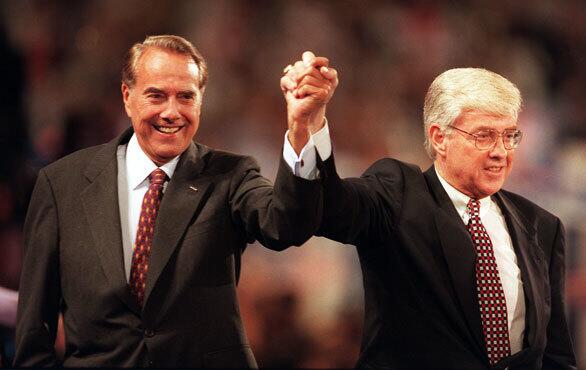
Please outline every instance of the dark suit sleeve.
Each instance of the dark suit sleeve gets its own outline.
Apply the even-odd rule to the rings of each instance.
[[[343,243],[358,244],[363,240],[388,236],[394,227],[394,219],[400,212],[403,187],[403,178],[401,169],[396,161],[389,159],[378,160],[359,178],[342,179],[337,175],[333,155],[324,162],[320,169],[324,177],[324,215],[318,234]]]
[[[54,196],[48,179],[45,172],[41,170],[32,195],[24,227],[24,258],[20,282],[17,318],[15,366],[56,366],[56,358],[54,347],[61,294],[60,288],[58,246],[59,239],[57,210]]]
[[[292,245],[299,246],[309,239],[316,231],[319,225],[322,210],[321,187],[319,180],[307,180],[294,175],[282,157],[274,186],[265,178],[261,176],[259,167],[255,160],[250,157],[244,157],[239,165],[230,189],[230,205],[233,219],[242,226],[245,231],[248,242],[257,240],[265,247],[276,250],[282,250]]]
[[[558,218],[556,234],[549,264],[549,270],[551,294],[551,316],[547,330],[547,343],[543,359],[543,369],[576,369],[576,362],[573,348],[566,320],[564,299],[565,285],[565,235],[563,226]]]

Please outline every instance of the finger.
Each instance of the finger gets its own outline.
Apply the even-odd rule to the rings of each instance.
[[[307,68],[304,64],[303,61],[296,61],[295,63],[287,65],[283,70],[284,77],[285,76],[289,77],[294,80],[299,73]]]
[[[315,58],[315,54],[310,51],[305,51],[302,55],[302,59],[303,61],[306,66],[311,66],[311,64]]]
[[[296,75],[295,75],[294,79],[298,84],[304,77],[308,76],[312,76],[316,78],[316,79],[320,79],[327,80],[322,75],[318,69],[314,67],[304,67],[301,71],[300,69]]]
[[[288,70],[287,76],[291,77],[292,79],[296,81],[300,75],[305,74],[308,69],[307,65],[306,67],[303,61],[299,60],[294,63],[292,68]]]
[[[305,85],[295,90],[295,97],[300,98],[307,97],[305,96],[310,96],[316,100],[323,101],[325,102],[327,100],[330,90],[326,88],[320,88],[313,86],[309,85]]]
[[[308,85],[320,88],[331,88],[332,84],[332,82],[320,76],[320,78],[317,78],[311,75],[307,75],[296,84],[298,88],[304,85]]]
[[[329,66],[329,59],[325,57],[314,57],[311,61],[309,65],[310,66],[318,68],[324,66],[326,67]]]
[[[320,74],[328,80],[334,84],[334,86],[337,86],[338,82],[338,73],[336,69],[329,67],[321,67],[320,70]]]
[[[281,77],[280,82],[281,89],[284,91],[296,89],[297,85],[294,80],[290,77],[286,75],[286,76]]]
[[[300,71],[305,70],[307,67],[303,61],[301,60],[299,60],[295,62],[293,66],[295,71],[299,72]]]

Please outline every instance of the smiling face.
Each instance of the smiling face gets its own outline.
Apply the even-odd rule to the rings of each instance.
[[[479,150],[475,146],[473,137],[454,130],[448,135],[441,133],[439,126],[433,124],[429,131],[436,154],[435,166],[446,181],[461,192],[471,197],[480,199],[493,194],[500,190],[511,172],[514,156],[514,149],[508,150],[504,148],[502,138],[498,138],[494,146],[486,150]],[[507,129],[517,129],[516,121],[513,117],[492,115],[476,111],[462,113],[453,125],[457,128],[473,134],[484,129],[493,129],[500,133]]]
[[[154,47],[149,47],[136,63],[135,74],[135,84],[131,87],[123,83],[122,92],[125,109],[130,118],[141,149],[157,166],[161,166],[180,154],[187,149],[198,128],[201,108],[202,92],[198,87],[199,77],[198,67],[190,56],[177,53]]]

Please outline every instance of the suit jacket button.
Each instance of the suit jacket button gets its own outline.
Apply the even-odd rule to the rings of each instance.
[[[155,331],[152,329],[145,329],[144,331],[144,335],[149,338],[153,337],[155,335]]]

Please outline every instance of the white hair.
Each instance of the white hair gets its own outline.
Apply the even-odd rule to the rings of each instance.
[[[435,152],[429,138],[429,129],[432,124],[438,124],[444,131],[465,111],[477,110],[485,113],[513,117],[516,121],[522,105],[521,93],[514,84],[500,75],[482,68],[456,68],[445,71],[436,78],[430,86],[425,98],[423,112],[425,139],[425,148],[431,159],[435,160]]]

